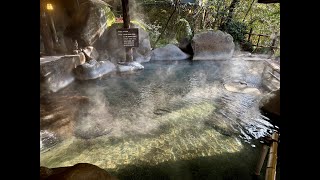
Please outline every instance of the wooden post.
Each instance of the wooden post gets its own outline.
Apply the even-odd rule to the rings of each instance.
[[[128,0],[122,0],[123,19],[123,28],[127,29],[130,28],[130,22],[129,7]],[[126,58],[126,62],[132,62],[133,60],[133,55],[132,48],[130,47],[125,47]]]
[[[257,49],[258,47],[261,35],[259,34],[258,36],[258,40],[256,46]]]
[[[274,47],[276,43],[277,37],[277,33],[275,33],[273,39],[272,38],[272,43],[270,47],[270,50],[273,55],[274,53]]]
[[[248,42],[250,42],[251,35],[253,30],[253,28],[250,28],[250,30],[248,38]]]

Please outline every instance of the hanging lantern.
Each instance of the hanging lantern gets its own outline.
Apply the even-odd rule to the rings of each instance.
[[[53,9],[53,5],[51,3],[47,3],[46,6],[47,10],[52,11]]]

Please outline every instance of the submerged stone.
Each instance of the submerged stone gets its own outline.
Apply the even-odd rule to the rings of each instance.
[[[256,89],[258,88],[248,86],[245,82],[228,82],[230,83],[225,83],[224,85],[225,89],[231,92],[242,93],[254,95],[259,95],[261,94],[259,90],[260,89]]]

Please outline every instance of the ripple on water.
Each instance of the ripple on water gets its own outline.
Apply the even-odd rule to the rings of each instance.
[[[49,151],[41,153],[41,165],[49,167],[68,166],[81,162],[91,163],[108,170],[116,171],[129,165],[137,165],[141,164],[156,165],[160,163],[183,160],[188,160],[201,157],[212,157],[227,153],[234,153],[246,151],[244,141],[256,146],[252,140],[268,134],[268,130],[272,127],[260,113],[258,107],[258,102],[261,97],[262,93],[241,93],[229,91],[222,84],[239,80],[244,81],[251,77],[251,84],[256,84],[255,88],[259,88],[259,74],[263,66],[252,64],[248,62],[220,62],[203,62],[199,63],[179,62],[179,64],[161,63],[147,63],[144,70],[137,75],[125,76],[117,76],[90,81],[83,83],[73,83],[69,88],[88,98],[88,105],[78,107],[79,112],[74,124],[75,132],[88,132],[94,135],[89,138],[83,138],[79,136],[65,139]],[[93,130],[102,133],[92,133]]]

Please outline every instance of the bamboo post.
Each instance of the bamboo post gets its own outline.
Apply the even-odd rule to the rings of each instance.
[[[273,72],[268,71],[269,74],[273,77],[279,81],[281,80],[275,75],[274,76],[274,71],[276,70],[272,70]]]
[[[269,149],[269,146],[265,144],[262,146],[262,149],[260,159],[258,163],[255,171],[255,175],[259,176],[263,165],[267,154]]]
[[[128,0],[122,0],[123,17],[123,28],[128,29],[130,28],[130,22],[129,7]],[[125,62],[132,62],[133,60],[133,56],[132,47],[125,47],[125,50],[126,58]]]
[[[272,145],[271,143],[269,154],[267,166],[265,180],[275,180],[276,174],[277,156],[278,140],[279,136],[277,131],[275,131],[272,135]]]

